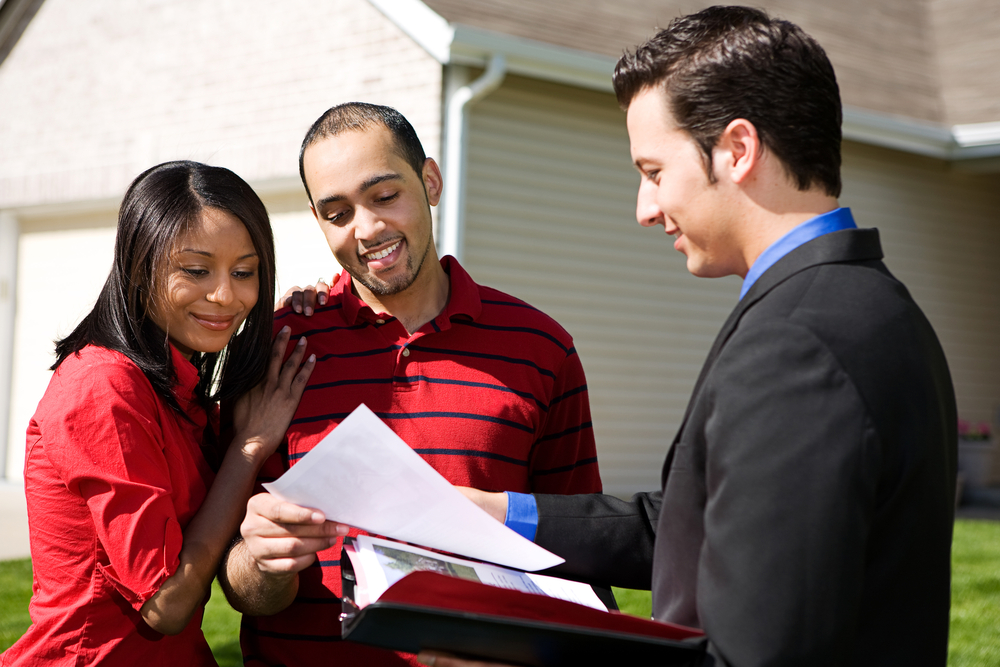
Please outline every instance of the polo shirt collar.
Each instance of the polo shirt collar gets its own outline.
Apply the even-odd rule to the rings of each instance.
[[[481,315],[482,307],[478,286],[455,258],[447,255],[441,259],[442,268],[449,277],[450,283],[449,299],[440,315],[433,321],[440,325],[456,316],[466,316],[474,321]],[[377,314],[359,297],[353,293],[351,277],[347,271],[342,271],[336,283],[331,289],[331,301],[339,301],[342,305],[342,311],[345,321],[350,324],[357,324],[364,314],[367,319],[374,319]]]
[[[436,321],[443,319],[449,321],[453,317],[463,315],[474,321],[478,319],[482,312],[482,304],[478,286],[467,272],[454,257],[447,255],[441,261],[443,269],[450,276],[450,292],[448,302]]]
[[[344,318],[349,324],[353,324],[357,323],[358,317],[362,310],[366,308],[371,309],[360,298],[353,294],[352,287],[352,279],[348,271],[342,270],[335,284],[331,288],[330,292],[331,302],[335,303],[338,302],[342,304],[342,313]]]

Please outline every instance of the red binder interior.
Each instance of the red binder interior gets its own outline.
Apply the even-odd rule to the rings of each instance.
[[[387,589],[377,602],[404,604],[410,606],[536,621],[665,639],[679,640],[703,636],[704,632],[693,628],[649,620],[614,612],[605,612],[555,598],[500,588],[433,572],[422,571],[409,574]]]

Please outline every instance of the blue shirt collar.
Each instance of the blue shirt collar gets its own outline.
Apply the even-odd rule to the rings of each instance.
[[[842,207],[809,219],[792,229],[768,247],[756,260],[750,268],[744,280],[740,295],[740,300],[761,275],[783,257],[796,248],[808,242],[826,234],[837,231],[856,228],[850,208]]]

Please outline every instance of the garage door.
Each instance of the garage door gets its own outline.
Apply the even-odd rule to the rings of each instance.
[[[587,375],[605,490],[620,496],[657,486],[665,452],[678,427],[698,373],[717,332],[738,298],[739,279],[698,280],[686,272],[684,260],[660,227],[648,230],[637,225],[634,215],[638,175],[631,164],[624,118],[612,96],[510,77],[500,89],[475,106],[470,116],[465,263],[476,280],[522,298],[555,318],[573,335]]]

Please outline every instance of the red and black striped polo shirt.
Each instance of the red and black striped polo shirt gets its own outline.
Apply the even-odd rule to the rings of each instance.
[[[316,353],[318,362],[287,434],[287,446],[268,461],[261,474],[263,482],[274,478],[293,465],[362,402],[451,483],[488,490],[572,494],[601,491],[585,376],[570,335],[551,318],[522,301],[490,288],[477,285],[455,259],[446,256],[441,263],[450,277],[450,298],[443,312],[411,336],[395,318],[374,312],[352,292],[351,278],[344,272],[331,290],[329,302],[308,318],[285,309],[276,314],[275,328],[290,325],[293,341],[304,335],[308,340],[307,353]],[[318,555],[318,563],[302,572],[297,600],[287,609],[272,617],[244,618],[242,636],[246,664],[393,664],[405,664],[395,654],[339,641],[340,543]]]

